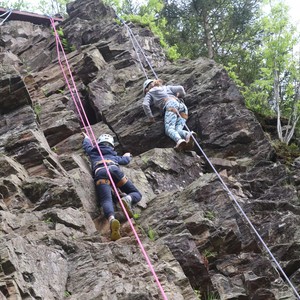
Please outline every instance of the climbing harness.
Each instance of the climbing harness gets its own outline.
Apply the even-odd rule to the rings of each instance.
[[[172,107],[168,107],[170,108],[166,108],[166,111],[170,111],[176,114],[180,117],[186,120],[188,119],[188,114],[187,114],[183,112],[179,112],[176,108]]]
[[[145,249],[136,231],[123,202],[118,192],[117,187],[113,180],[110,172],[106,162],[101,151],[96,138],[87,117],[79,96],[69,63],[65,53],[57,31],[55,26],[54,19],[50,16],[50,21],[54,31],[56,44],[56,48],[58,57],[58,61],[62,72],[71,95],[72,100],[73,100],[81,120],[84,127],[89,138],[94,142],[103,162],[104,166],[105,167],[111,184],[116,195],[133,232],[147,263],[158,286],[164,300],[168,300],[163,288],[154,269]],[[60,56],[60,49],[62,53],[68,70],[68,71],[73,87],[72,89],[64,69]],[[73,90],[75,91],[75,95],[73,91]],[[91,137],[89,134],[90,131]]]
[[[271,251],[255,228],[251,221],[247,216],[243,209],[240,205],[237,200],[228,187],[205,153],[203,149],[202,149],[194,136],[191,131],[186,124],[184,126],[187,130],[195,143],[211,167],[214,172],[217,176],[221,183],[223,188],[227,192],[229,196],[234,202],[239,211],[248,223],[257,237],[272,259],[278,268],[285,279],[292,289],[294,293],[298,298],[300,300],[300,296],[295,287],[286,274],[275,257],[274,256]],[[157,76],[152,67],[149,61],[145,58],[156,79],[157,79]],[[138,42],[131,31],[130,30],[131,33],[130,38],[135,40],[137,44]],[[125,27],[129,26],[120,18],[119,18]],[[180,116],[179,112],[176,109],[176,113]],[[145,74],[144,68],[141,64],[141,66],[143,70]],[[144,56],[146,54],[142,51],[141,51]],[[148,76],[144,76],[147,78],[148,80]],[[169,110],[174,111],[171,108]],[[141,48],[140,45],[139,48]]]
[[[106,179],[100,179],[96,181],[96,185],[103,185],[101,184],[111,185],[111,184],[110,180]]]
[[[12,9],[10,9],[1,15],[0,16],[1,18],[5,16],[6,15],[7,15],[2,21],[0,24],[0,26],[9,18],[12,12]]]
[[[122,179],[116,184],[117,188],[119,188],[125,185],[126,184],[128,180],[126,176],[122,177],[124,178],[120,178]]]

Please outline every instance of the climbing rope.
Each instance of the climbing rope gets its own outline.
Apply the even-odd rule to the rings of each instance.
[[[300,297],[296,289],[282,268],[277,260],[274,256],[271,251],[262,238],[246,214],[243,209],[238,202],[236,198],[230,190],[220,175],[217,171],[212,163],[193,135],[192,135],[190,130],[187,125],[185,125],[186,129],[190,132],[191,136],[193,139],[198,148],[201,152],[209,164],[220,181],[224,189],[228,194],[234,202],[238,208],[240,212],[246,220],[268,253],[282,274],[286,280],[293,290],[296,296],[300,299]]]
[[[164,300],[168,300],[152,264],[142,243],[127,212],[125,207],[122,201],[117,188],[110,173],[109,169],[106,163],[95,136],[85,112],[81,102],[71,70],[68,60],[65,53],[58,33],[57,32],[54,21],[52,17],[50,17],[50,21],[54,31],[56,43],[56,47],[58,58],[59,64],[68,87],[71,94],[72,99],[74,102],[77,110],[85,129],[88,136],[94,143],[99,153],[104,165],[115,193],[124,212],[128,221],[137,241],[146,260],[156,282],[159,288]],[[71,88],[69,81],[64,69],[60,56],[60,49],[63,55],[69,74],[74,89]],[[92,140],[87,129],[88,128],[92,136]],[[84,116],[82,116],[81,109],[82,111]],[[81,111],[79,108],[80,105]],[[73,89],[75,92],[74,94]]]
[[[5,17],[3,16],[7,15],[4,19],[0,24],[0,26],[9,18],[12,12],[12,9],[10,9],[1,15],[0,16],[1,17]]]
[[[148,77],[145,69],[141,60],[140,59],[136,46],[138,47],[144,58],[151,70],[155,78],[158,79],[158,77],[156,73],[148,59],[143,49],[140,45],[140,43],[139,43],[131,29],[126,23],[123,19],[118,16],[117,17],[126,28],[129,35],[130,39],[137,54],[140,64],[142,70],[147,80],[148,78]]]
[[[288,283],[299,300],[300,298],[299,294],[297,291],[295,287],[286,274],[275,257],[274,256],[271,251],[262,238],[254,226],[251,221],[247,216],[243,209],[240,205],[237,200],[228,187],[207,156],[204,151],[200,146],[196,139],[191,133],[191,131],[185,123],[185,127],[190,134],[195,143],[200,151],[203,155],[217,176],[226,192],[227,192],[229,196],[234,202],[238,208],[240,212],[246,220],[254,232],[257,237],[260,241],[280,271],[281,273]],[[149,66],[157,80],[157,75],[153,69],[151,64],[146,57],[145,57],[144,57]],[[129,36],[134,39],[137,44],[138,44],[140,49],[141,49],[141,47],[135,37],[131,30],[130,31],[131,35]],[[129,26],[120,18],[119,18],[123,24],[127,27]],[[145,56],[145,54],[142,50],[141,53]],[[146,78],[148,79],[147,75]]]

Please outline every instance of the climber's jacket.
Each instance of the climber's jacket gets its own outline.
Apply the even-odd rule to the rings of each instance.
[[[184,86],[171,86],[168,85],[164,86],[155,86],[148,91],[144,98],[143,103],[143,108],[145,113],[147,117],[152,118],[153,116],[150,105],[153,105],[163,111],[167,101],[170,99],[174,99],[174,98],[179,101],[177,97],[177,93],[180,98],[185,96],[185,91],[183,87]]]
[[[132,157],[128,156],[118,156],[116,150],[115,152],[113,147],[101,144],[98,144],[101,152],[107,165],[126,165],[131,161]],[[93,146],[90,139],[86,136],[83,141],[83,148],[85,151],[89,156],[91,161],[93,174],[94,174],[96,169],[104,166],[104,163],[102,159],[96,146],[94,148]]]

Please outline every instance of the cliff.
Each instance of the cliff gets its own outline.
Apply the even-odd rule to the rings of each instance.
[[[82,125],[58,64],[54,35],[49,26],[33,24],[25,21],[8,20],[0,28],[0,224],[0,299],[129,299],[163,299],[120,206],[117,211],[122,222],[122,238],[116,242],[109,241],[109,227],[97,205],[93,181],[88,160],[81,148],[82,138]],[[158,112],[154,124],[148,125],[141,105],[144,76],[126,28],[117,22],[115,13],[98,0],[78,1],[68,5],[69,18],[60,24],[71,52],[67,55],[84,108],[96,135],[104,132],[112,134],[117,142],[116,150],[120,153],[131,152],[134,156],[130,165],[123,170],[143,194],[143,199],[135,212],[138,217],[134,224],[169,300],[217,299],[230,300],[291,300],[297,298],[281,274],[199,149],[188,153],[178,153],[173,150],[174,143],[164,134],[163,121]],[[300,290],[300,200],[300,161],[298,157],[289,168],[277,160],[275,151],[257,119],[245,106],[244,99],[224,69],[213,61],[203,58],[194,61],[184,60],[173,63],[168,62],[157,40],[148,29],[133,24],[129,24],[159,77],[167,83],[183,84],[187,93],[185,101],[190,113],[188,127],[198,133],[199,143],[250,220],[298,291]]]

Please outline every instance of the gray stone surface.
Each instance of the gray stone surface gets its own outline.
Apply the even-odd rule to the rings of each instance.
[[[94,185],[88,161],[81,148],[83,124],[58,65],[54,39],[50,29],[19,21],[7,21],[1,28],[1,44],[4,50],[0,55],[0,241],[0,299],[147,299],[163,299],[134,235],[132,229],[118,204],[116,210],[121,222],[122,239],[112,243],[109,238],[109,226],[97,204]],[[237,207],[224,189],[200,150],[184,153],[175,153],[173,142],[164,133],[162,116],[156,111],[156,123],[148,125],[141,105],[143,76],[126,29],[115,21],[115,13],[97,0],[79,1],[68,4],[69,17],[61,25],[68,43],[77,49],[67,54],[75,80],[80,100],[79,111],[85,111],[96,137],[103,132],[113,134],[119,154],[130,151],[135,157],[123,170],[143,194],[143,199],[135,209],[136,217],[132,222],[169,300],[207,299],[214,296],[223,300],[295,300],[295,296],[278,271]],[[243,98],[223,68],[213,61],[202,58],[194,61],[184,60],[169,64],[157,40],[148,29],[132,24],[128,24],[136,35],[158,74],[165,82],[185,85],[187,95],[184,100],[189,108],[190,116],[187,126],[198,133],[198,140],[236,199],[299,291],[300,285],[299,234],[299,159],[288,167],[276,160],[275,152],[254,115],[246,109]]]

